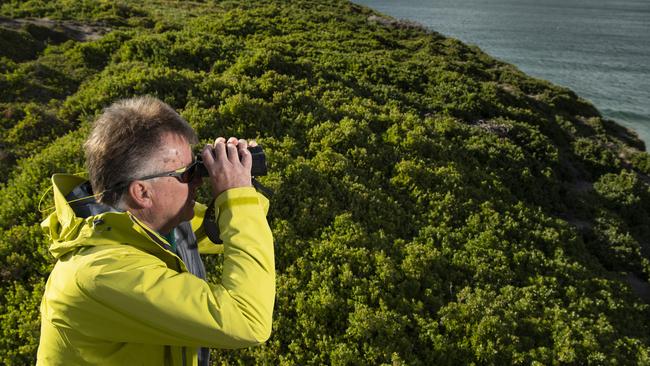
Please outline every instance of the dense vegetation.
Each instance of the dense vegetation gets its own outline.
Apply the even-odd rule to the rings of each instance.
[[[262,347],[233,351],[213,350],[214,364],[352,365],[369,364],[417,365],[510,364],[650,364],[650,319],[648,279],[650,275],[650,160],[642,142],[569,90],[530,77],[472,47],[409,23],[391,19],[345,1],[245,2],[119,1],[11,0],[0,5],[0,191],[0,363],[10,365],[33,364],[39,335],[38,305],[52,261],[39,225],[51,205],[49,176],[56,172],[84,172],[81,145],[91,121],[103,108],[118,98],[144,94],[156,95],[178,109],[206,141],[219,135],[255,137],[267,150],[271,174],[262,181],[276,191],[269,218],[276,239],[278,286],[273,337]],[[220,258],[208,258],[211,278],[219,276]],[[95,37],[82,38],[72,31],[91,27]],[[56,22],[20,21],[46,18]]]

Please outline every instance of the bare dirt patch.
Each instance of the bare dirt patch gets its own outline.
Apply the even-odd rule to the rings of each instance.
[[[49,29],[53,31],[63,33],[70,39],[83,42],[96,40],[112,30],[108,27],[97,25],[91,25],[73,21],[55,20],[47,18],[41,18],[35,19],[31,18],[21,19],[13,19],[0,17],[0,26],[16,30],[23,29],[29,25],[36,25],[36,26]]]

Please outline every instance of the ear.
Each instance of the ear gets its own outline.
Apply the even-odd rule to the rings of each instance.
[[[130,199],[136,207],[141,209],[146,208],[152,207],[153,203],[153,194],[152,187],[144,181],[135,180],[130,183],[127,191]]]

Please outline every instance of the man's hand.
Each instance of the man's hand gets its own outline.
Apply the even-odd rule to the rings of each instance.
[[[203,163],[208,171],[211,185],[214,197],[231,188],[244,187],[248,187],[252,186],[251,176],[252,158],[248,149],[249,143],[245,140],[232,137],[227,140],[223,137],[219,137],[215,140],[214,145],[206,145],[202,152]],[[256,142],[251,142],[249,146],[256,146]]]

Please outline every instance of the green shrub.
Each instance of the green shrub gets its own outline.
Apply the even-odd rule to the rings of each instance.
[[[44,48],[44,44],[35,39],[27,32],[20,30],[14,30],[3,27],[0,27],[0,57],[6,57],[19,62],[35,58]]]
[[[623,280],[628,273],[646,281],[650,274],[650,196],[646,182],[649,162],[638,141],[599,116],[596,110],[569,90],[530,77],[474,48],[414,25],[378,16],[370,9],[344,1],[323,2],[161,1],[130,2],[58,1],[3,2],[0,14],[12,17],[45,17],[101,27],[109,33],[88,43],[61,39],[49,30],[31,26],[2,40],[10,43],[3,52],[27,52],[19,57],[0,55],[0,174],[0,320],[4,334],[0,346],[0,364],[33,364],[38,337],[38,304],[52,261],[38,223],[51,211],[50,175],[57,172],[84,173],[82,145],[94,116],[117,99],[150,93],[169,103],[195,128],[203,144],[218,136],[256,138],[266,151],[270,172],[260,180],[275,191],[268,216],[276,244],[277,295],[272,338],[259,348],[212,351],[213,364],[394,364],[398,365],[467,364],[647,364],[650,356],[650,318],[643,294]],[[221,257],[205,258],[209,280],[220,279]],[[209,189],[203,186],[198,197],[209,200]]]
[[[593,138],[578,137],[572,144],[573,152],[589,170],[591,174],[598,176],[603,173],[612,171],[620,166],[620,160],[612,150],[601,141]]]
[[[644,174],[650,175],[650,154],[643,152],[639,152],[631,156],[631,162],[633,167],[637,169]]]

